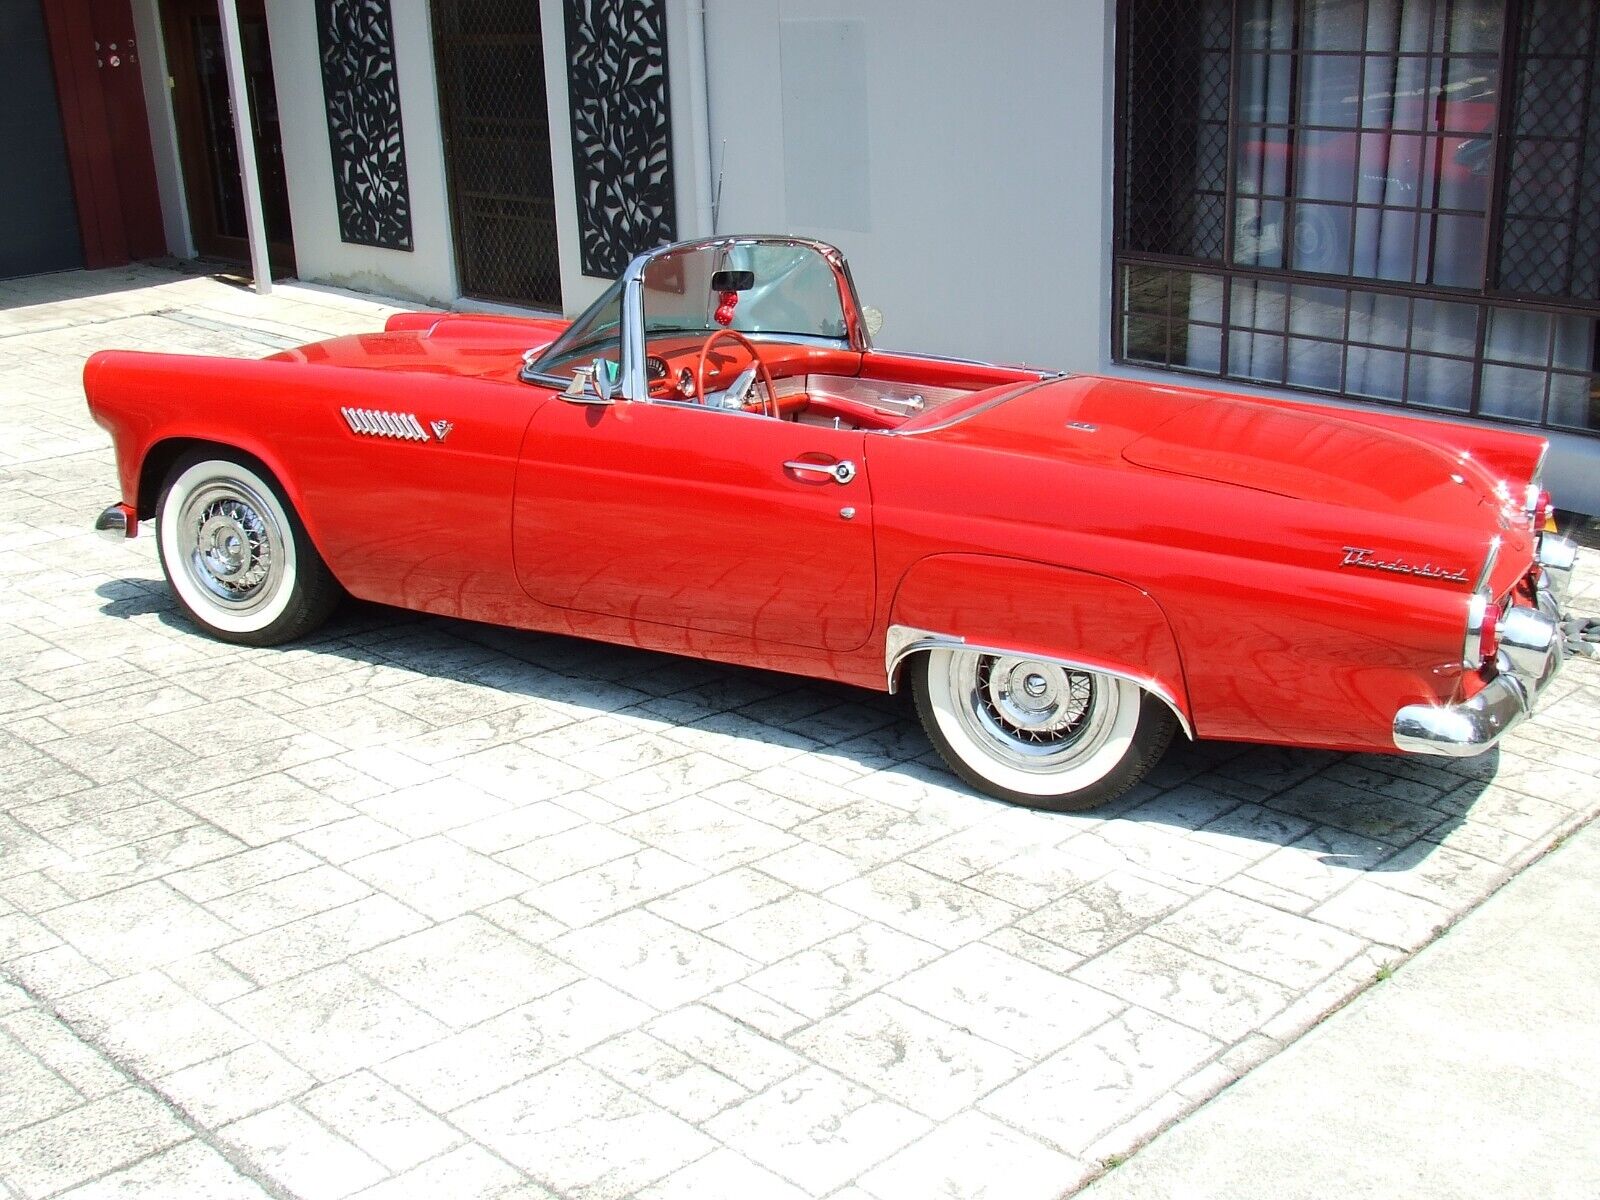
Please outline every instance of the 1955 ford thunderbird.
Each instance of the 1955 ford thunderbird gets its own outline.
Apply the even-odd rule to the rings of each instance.
[[[1516,432],[875,349],[843,255],[813,240],[735,236],[669,246],[645,254],[577,321],[403,312],[381,332],[338,338],[251,360],[102,351],[84,369],[89,409],[114,440],[122,496],[95,524],[116,539],[153,520],[163,569],[183,610],[212,637],[260,647],[316,629],[344,593],[388,605],[912,693],[929,737],[955,773],[987,794],[1039,808],[1088,809],[1124,792],[1157,761],[1174,735],[1368,751],[1469,755],[1485,751],[1526,714],[1569,652],[1594,653],[1593,630],[1559,610],[1577,552],[1555,532],[1539,473],[1545,442]]]

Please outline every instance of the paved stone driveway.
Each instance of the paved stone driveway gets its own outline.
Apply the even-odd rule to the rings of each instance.
[[[1600,669],[1578,662],[1500,755],[1460,764],[1211,745],[1182,749],[1112,812],[1089,817],[1038,815],[967,795],[938,768],[903,702],[836,686],[355,606],[316,642],[288,650],[244,651],[201,639],[172,611],[148,538],[111,547],[87,528],[115,492],[107,440],[85,417],[77,376],[86,352],[108,346],[254,355],[317,335],[377,327],[387,308],[298,287],[265,301],[214,282],[136,269],[0,284],[0,1184],[15,1196],[397,1197],[794,1198],[1055,1197],[1275,1051],[1600,808]],[[1587,554],[1583,609],[1600,611],[1600,555]]]

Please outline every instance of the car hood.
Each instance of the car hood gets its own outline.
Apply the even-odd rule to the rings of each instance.
[[[406,327],[405,321],[392,319],[386,332],[343,336],[290,349],[270,356],[272,360],[324,365],[509,381],[516,381],[527,351],[546,347],[565,327],[564,322],[533,319],[407,314],[431,319]]]

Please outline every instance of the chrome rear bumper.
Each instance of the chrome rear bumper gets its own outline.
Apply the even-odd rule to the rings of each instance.
[[[1393,740],[1399,751],[1457,757],[1475,756],[1493,747],[1503,735],[1531,713],[1538,697],[1558,672],[1569,654],[1595,655],[1595,645],[1588,635],[1589,622],[1565,616],[1559,607],[1576,559],[1575,549],[1563,539],[1544,538],[1539,558],[1543,573],[1537,591],[1537,606],[1519,605],[1510,609],[1500,624],[1500,648],[1495,661],[1496,674],[1481,691],[1465,701],[1451,704],[1413,704],[1400,709],[1393,721]]]
[[[1503,673],[1498,675],[1473,697],[1460,703],[1445,705],[1415,704],[1401,708],[1394,720],[1393,735],[1396,747],[1402,751],[1440,756],[1467,757],[1482,753],[1493,747],[1498,740],[1531,712],[1534,699],[1521,679],[1513,674]]]

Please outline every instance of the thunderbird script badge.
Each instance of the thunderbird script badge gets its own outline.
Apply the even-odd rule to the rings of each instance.
[[[1430,562],[1419,564],[1409,563],[1400,559],[1382,559],[1377,557],[1372,549],[1345,546],[1343,559],[1339,565],[1343,567],[1360,567],[1369,569],[1465,583],[1467,578],[1465,569],[1452,569],[1436,566]]]

